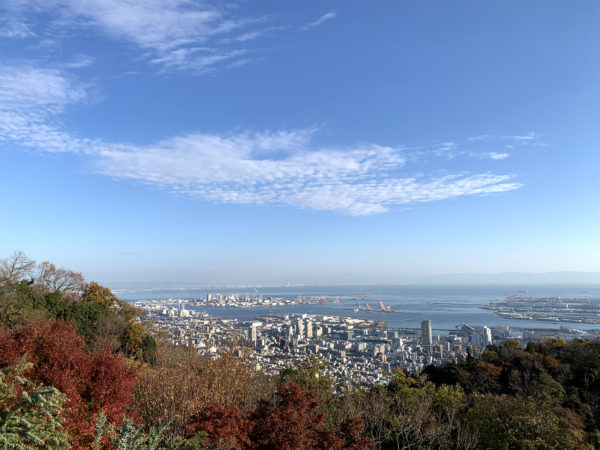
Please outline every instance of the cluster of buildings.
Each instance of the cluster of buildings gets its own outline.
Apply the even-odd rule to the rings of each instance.
[[[265,307],[281,306],[297,304],[296,300],[278,297],[264,297],[261,295],[244,295],[229,293],[231,294],[220,294],[222,293],[212,294],[208,293],[205,297],[190,303],[194,306],[225,307],[244,307],[267,306]]]
[[[225,294],[219,293],[212,294],[210,293],[204,297],[193,301],[176,299],[156,300],[156,302],[168,307],[174,304],[181,304],[193,307],[231,307],[235,308],[254,307],[275,307],[302,304],[331,303],[338,303],[337,299],[333,300],[325,297],[313,296],[299,296],[295,298],[288,298],[269,296],[263,296],[262,294],[250,295],[249,294],[243,295],[232,293]]]
[[[554,330],[531,330],[519,328],[458,325],[454,331],[446,335],[433,335],[431,321],[423,320],[420,328],[387,329],[382,322],[330,315],[294,314],[265,315],[248,321],[241,321],[236,318],[220,319],[192,309],[186,309],[186,302],[171,299],[137,303],[147,312],[145,320],[176,345],[193,347],[201,354],[217,356],[223,349],[243,345],[247,347],[245,354],[250,357],[257,370],[275,374],[314,354],[326,363],[324,373],[334,379],[339,389],[346,389],[356,385],[368,385],[387,381],[393,369],[400,368],[408,372],[418,372],[428,365],[442,365],[452,361],[462,361],[470,354],[476,356],[490,344],[497,344],[507,339],[516,339],[524,345],[530,341],[552,336],[568,339],[575,337],[585,337],[586,332],[564,327],[558,332]]]
[[[492,300],[486,308],[494,311],[500,316],[511,319],[536,320],[555,322],[564,322],[594,324],[600,324],[600,299],[582,298],[571,298],[549,297],[545,298],[513,296],[506,296],[502,301],[498,300]]]

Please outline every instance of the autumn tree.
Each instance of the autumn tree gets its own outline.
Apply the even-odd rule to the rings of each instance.
[[[212,404],[202,409],[191,418],[187,434],[191,437],[203,432],[203,441],[205,445],[209,445],[214,448],[223,449],[241,450],[252,447],[249,435],[251,428],[251,423],[246,415],[233,405],[224,406],[217,404]]]
[[[45,288],[50,292],[59,291],[63,292],[63,296],[74,296],[81,292],[84,282],[84,278],[82,274],[63,268],[58,268],[53,264],[47,261],[44,261],[37,266],[37,272],[34,279],[37,284]]]
[[[66,428],[73,438],[73,445],[85,447],[92,437],[95,417],[99,410],[104,410],[111,422],[119,423],[128,411],[133,399],[133,389],[137,379],[135,370],[130,368],[123,357],[106,352],[92,354],[87,350],[84,342],[69,323],[57,321],[36,323],[14,330],[0,330],[0,368],[7,367],[17,364],[24,357],[33,364],[24,374],[33,382],[55,387],[68,397],[65,405],[68,409],[63,413]]]
[[[371,440],[362,435],[363,423],[360,418],[354,417],[347,420],[337,429],[328,429],[326,425],[326,414],[322,412],[322,405],[316,393],[294,383],[279,384],[275,397],[262,400],[253,411],[245,413],[234,406],[211,405],[203,409],[193,416],[189,430],[190,435],[201,432],[207,436],[203,442],[211,448],[256,449],[292,449],[299,448],[306,449],[329,448],[364,450],[372,447]]]
[[[270,398],[275,390],[275,381],[261,372],[257,372],[252,364],[244,357],[243,348],[233,347],[220,353],[216,358],[199,355],[194,348],[175,347],[167,342],[159,340],[156,360],[153,367],[147,366],[140,369],[135,395],[136,412],[145,423],[152,425],[170,420],[171,424],[167,432],[168,437],[178,436],[183,437],[187,432],[191,417],[203,408],[216,404],[224,406],[231,405],[243,411],[251,411],[261,398]]]
[[[329,447],[343,446],[343,442],[332,432],[325,429],[326,416],[321,409],[322,403],[318,400],[318,395],[294,383],[279,385],[274,401],[263,400],[251,415],[252,426],[250,434],[250,439],[256,448],[289,450],[299,448],[317,448],[327,442]]]

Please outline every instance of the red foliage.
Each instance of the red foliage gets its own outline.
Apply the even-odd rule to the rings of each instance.
[[[253,427],[251,434],[251,441],[261,448],[268,449],[279,449],[286,450],[300,448],[310,448],[322,440],[326,416],[321,410],[321,403],[318,399],[318,395],[294,383],[290,383],[286,385],[279,385],[277,394],[276,405],[268,401],[263,401],[252,415]]]
[[[216,404],[205,408],[191,418],[191,424],[189,427],[189,435],[193,435],[202,431],[207,433],[208,443],[222,443],[224,448],[228,448],[236,450],[247,448],[250,444],[248,433],[250,424],[246,415],[239,411],[235,406],[231,405],[226,408],[220,405]]]
[[[104,410],[110,421],[119,422],[133,399],[133,388],[138,377],[134,369],[127,368],[124,357],[104,352],[94,356],[86,351],[85,344],[70,324],[59,321],[36,322],[15,330],[0,330],[0,367],[14,365],[22,358],[34,364],[25,374],[31,380],[56,387],[68,397],[65,426],[75,438],[75,448],[79,445],[84,449],[92,438],[95,418],[100,409]]]
[[[92,364],[92,368],[89,375],[87,389],[85,393],[86,397],[92,402],[92,409],[95,410],[103,409],[108,418],[117,422],[121,421],[125,412],[130,406],[132,402],[134,389],[137,379],[137,374],[135,370],[127,367],[125,358],[121,355],[113,355],[107,349],[93,357]]]
[[[189,430],[190,435],[203,431],[207,433],[209,443],[218,445],[222,443],[224,448],[243,449],[280,449],[284,450],[295,449],[314,449],[319,448],[365,450],[372,447],[371,440],[362,436],[363,422],[357,418],[352,418],[343,423],[339,431],[327,431],[325,427],[326,415],[321,412],[321,404],[317,394],[293,383],[279,386],[274,401],[262,401],[254,411],[246,415],[233,406],[225,408],[217,404],[204,409],[193,417]]]
[[[362,435],[364,427],[364,422],[361,418],[353,417],[348,419],[343,423],[342,423],[339,435],[343,440],[343,444],[340,448],[356,450],[364,450],[371,449],[373,446],[371,439]]]

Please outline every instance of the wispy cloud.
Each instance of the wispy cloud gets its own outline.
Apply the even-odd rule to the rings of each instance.
[[[464,153],[462,150],[459,150],[460,145],[455,142],[447,141],[438,144],[434,146],[433,152],[435,156],[444,158],[448,159],[452,159]]]
[[[482,159],[488,158],[494,160],[505,160],[512,155],[506,151],[512,151],[519,148],[526,147],[545,147],[550,144],[542,141],[542,135],[534,132],[524,134],[502,135],[487,134],[472,136],[467,138],[465,144],[468,148],[470,146],[471,150],[461,149],[462,153]],[[491,152],[489,147],[501,148],[502,151],[495,150]],[[473,151],[473,147],[479,148]]]
[[[17,38],[21,39],[31,37],[36,35],[30,30],[28,25],[23,21],[13,18],[7,18],[0,21],[0,37],[7,38]]]
[[[227,52],[218,52],[208,48],[181,48],[171,51],[164,55],[150,60],[151,63],[159,65],[166,69],[174,69],[179,70],[192,68],[201,73],[213,70],[218,63],[234,59],[246,53],[244,50],[234,50]]]
[[[533,132],[530,133],[525,135],[521,135],[503,136],[500,138],[505,139],[509,139],[521,142],[534,140],[539,138],[540,136]]]
[[[0,140],[10,140],[32,148],[55,152],[75,152],[84,151],[92,141],[77,139],[54,124],[56,116],[60,114],[69,105],[84,102],[89,98],[85,86],[73,77],[58,69],[40,69],[24,64],[22,65],[4,65],[0,67]]]
[[[218,43],[223,44],[231,44],[248,42],[253,40],[271,35],[275,32],[284,30],[290,27],[286,26],[271,26],[264,28],[255,30],[243,33],[243,34],[227,38],[223,38],[218,41]]]
[[[55,69],[40,69],[25,64],[21,65],[0,65],[0,108],[4,110],[39,114],[56,113],[63,111],[64,107],[69,104],[79,103],[87,98],[85,87],[74,78],[62,71]]]
[[[244,53],[236,50],[220,48],[220,42],[224,39],[241,44],[263,35],[271,34],[284,27],[254,28],[268,20],[264,17],[248,17],[238,18],[234,16],[235,9],[224,5],[216,6],[206,2],[191,2],[187,0],[154,0],[150,1],[120,0],[32,0],[27,2],[17,2],[8,6],[0,4],[0,13],[4,12],[8,18],[4,21],[11,26],[4,26],[4,36],[17,37],[33,36],[35,17],[51,17],[54,26],[73,30],[84,26],[86,30],[95,30],[108,37],[135,45],[147,59],[170,70],[190,69],[201,72]],[[237,38],[226,38],[230,33],[238,33]]]
[[[76,69],[85,68],[90,66],[94,64],[95,60],[93,56],[83,54],[79,54],[74,56],[71,60],[61,64],[62,67],[66,69]]]
[[[540,139],[542,136],[534,132],[532,132],[522,135],[496,135],[486,134],[474,136],[470,137],[466,140],[471,142],[476,141],[496,141],[494,140],[514,141],[518,143],[522,143]]]
[[[508,153],[501,153],[495,152],[491,152],[487,154],[491,159],[496,160],[502,160],[506,159],[511,155]]]
[[[37,69],[24,64],[0,68],[0,139],[42,151],[79,153],[87,159],[96,172],[116,178],[134,180],[212,202],[263,205],[281,205],[320,211],[334,211],[351,215],[367,215],[384,212],[393,206],[473,195],[482,195],[509,191],[521,187],[512,174],[462,173],[438,175],[414,175],[408,170],[406,150],[402,147],[367,144],[357,146],[325,147],[314,144],[317,128],[224,134],[194,133],[167,138],[152,145],[140,145],[106,142],[99,139],[82,138],[65,131],[56,119],[67,106],[87,100],[85,86],[61,70]],[[443,143],[442,147],[454,147],[449,143]]]
[[[307,29],[319,26],[325,22],[331,20],[335,19],[337,16],[337,12],[333,11],[329,11],[321,16],[317,19],[304,25],[302,28]]]
[[[33,37],[36,35],[31,28],[30,23],[23,14],[24,2],[20,0],[10,1],[0,1],[0,38],[10,38],[23,39]]]
[[[131,179],[169,188],[178,192],[220,203],[283,205],[320,211],[334,211],[352,215],[368,215],[388,211],[390,206],[446,199],[460,196],[488,194],[512,190],[522,186],[509,175],[478,174],[470,175],[457,174],[430,178],[402,175],[405,160],[401,149],[374,145],[353,149],[321,149],[307,148],[301,151],[287,152],[289,147],[295,148],[300,144],[293,138],[278,147],[285,157],[258,158],[254,155],[261,139],[254,135],[239,135],[227,137],[198,134],[170,139],[150,147],[135,147],[102,150],[94,162],[100,173],[119,178]]]

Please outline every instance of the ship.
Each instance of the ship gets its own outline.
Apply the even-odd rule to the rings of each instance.
[[[382,300],[379,300],[378,305],[379,303],[380,311],[385,313],[398,312],[402,312],[399,310],[392,310],[390,305],[385,305]]]

